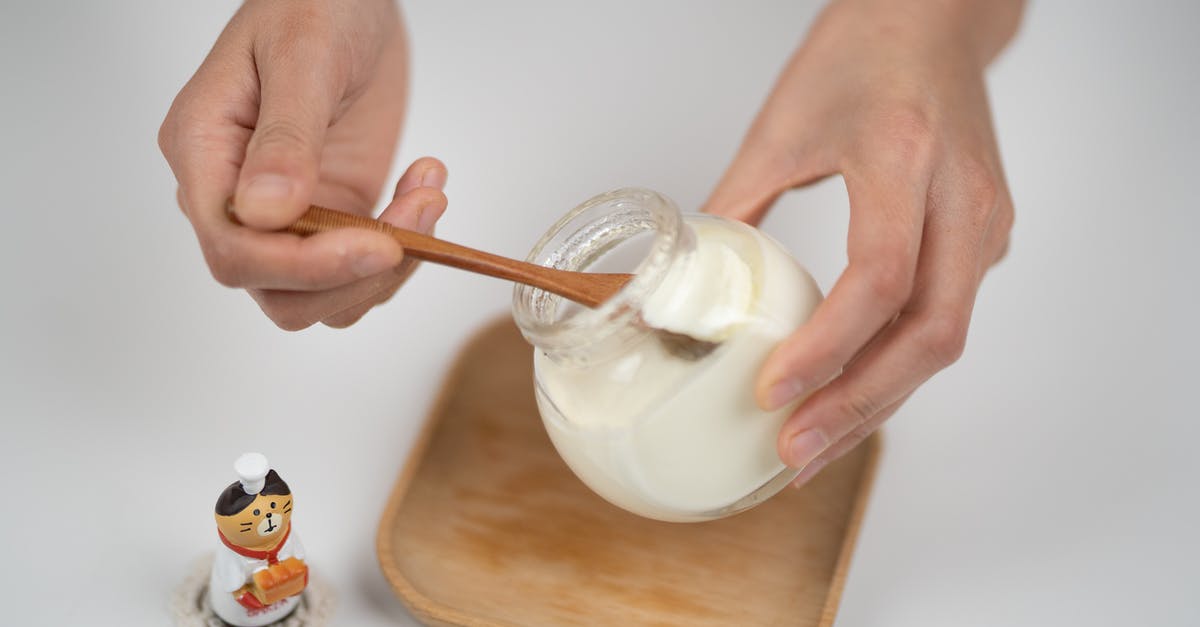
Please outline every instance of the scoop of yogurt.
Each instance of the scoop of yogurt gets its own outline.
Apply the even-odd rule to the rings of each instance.
[[[659,286],[643,304],[642,317],[648,326],[686,335],[699,341],[720,342],[730,337],[738,325],[744,321],[754,299],[754,282],[752,270],[734,250],[724,243],[700,237],[687,263],[673,265]]]

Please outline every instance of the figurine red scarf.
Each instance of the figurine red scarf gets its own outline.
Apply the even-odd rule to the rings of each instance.
[[[242,547],[234,544],[218,529],[218,535],[224,545],[241,556],[255,559],[266,560],[270,566],[278,563],[278,553],[286,542],[290,533],[290,521],[288,527],[284,532],[282,537],[273,549],[265,551],[254,550]]]
[[[289,521],[288,527],[279,541],[273,549],[262,551],[245,548],[234,544],[218,529],[218,535],[224,545],[241,556],[254,559],[266,560],[269,565],[274,565],[278,563],[278,554],[288,539],[291,529]],[[260,602],[254,595],[247,591],[237,598],[237,602],[253,614],[255,610],[261,610],[267,607]],[[305,579],[307,584],[307,573]]]

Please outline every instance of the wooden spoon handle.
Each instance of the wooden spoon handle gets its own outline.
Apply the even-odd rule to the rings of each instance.
[[[495,255],[442,240],[414,231],[398,228],[386,223],[366,217],[342,212],[314,205],[285,231],[304,236],[344,228],[365,228],[390,235],[403,247],[406,256],[537,287],[591,307],[596,307],[617,292],[633,276],[628,274],[610,274],[575,272],[559,270]]]

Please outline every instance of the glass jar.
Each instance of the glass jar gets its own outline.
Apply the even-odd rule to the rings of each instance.
[[[776,493],[797,475],[778,458],[776,439],[781,426],[796,404],[768,413],[758,408],[754,395],[754,380],[771,350],[806,320],[823,297],[812,278],[776,241],[744,223],[702,214],[683,215],[668,198],[647,189],[622,189],[597,196],[578,206],[552,226],[531,251],[527,261],[566,270],[633,273],[633,278],[611,299],[592,310],[536,288],[518,284],[514,292],[513,315],[525,338],[534,346],[535,394],[545,427],[558,452],[579,478],[609,502],[642,516],[667,521],[703,521],[746,510]],[[678,350],[680,335],[695,337],[701,351]]]

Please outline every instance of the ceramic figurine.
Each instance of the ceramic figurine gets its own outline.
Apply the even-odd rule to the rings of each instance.
[[[220,494],[216,503],[215,515],[220,543],[217,549],[209,582],[210,604],[216,614],[228,624],[238,627],[254,627],[266,625],[284,618],[295,608],[308,581],[308,568],[304,561],[304,550],[291,524],[291,514],[294,503],[289,487],[261,454],[248,453],[237,459],[233,467],[240,480],[231,484]]]

